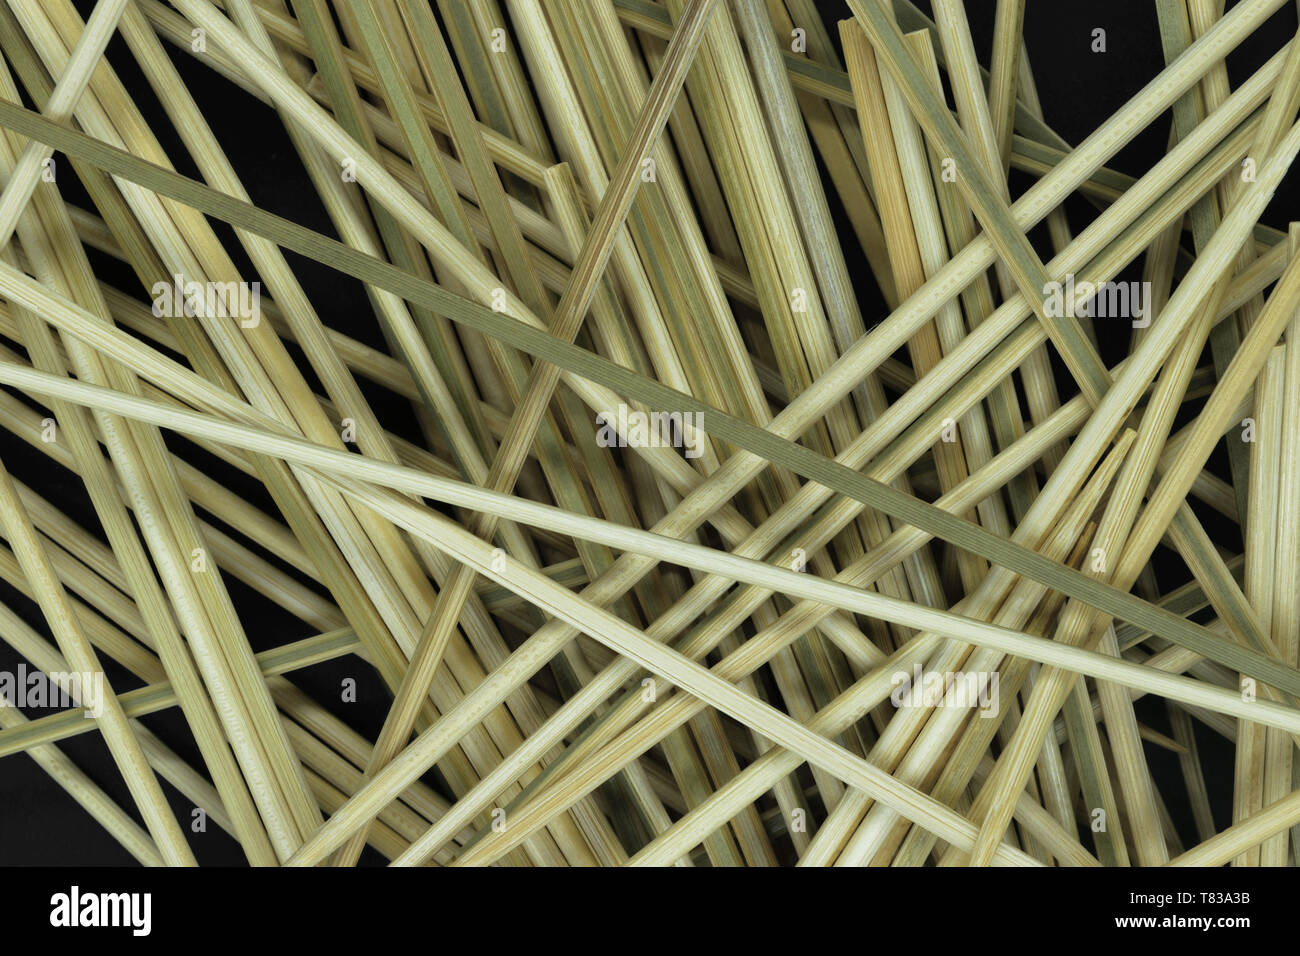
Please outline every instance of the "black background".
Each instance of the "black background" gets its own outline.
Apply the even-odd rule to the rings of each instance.
[[[1024,31],[1047,122],[1071,143],[1078,143],[1151,79],[1163,66],[1154,5],[1133,0],[1034,0],[1028,4]],[[335,234],[274,112],[181,53],[167,47],[255,203],[329,235]],[[134,865],[129,855],[24,754],[0,760],[0,865]],[[391,699],[374,673],[356,658],[347,658],[294,673],[293,680],[361,733],[375,738]],[[325,323],[382,349],[383,340],[359,284],[289,252],[287,256]],[[0,455],[13,473],[98,534],[98,525],[80,481],[8,433],[0,434]],[[225,576],[255,652],[311,635],[309,627]],[[177,169],[187,175],[198,175],[120,38],[109,47],[109,59],[150,121]],[[1219,828],[1231,822],[1232,745],[1197,724],[1198,744]],[[1228,59],[1234,88],[1296,31],[1296,8],[1289,4]],[[59,745],[124,808],[132,803],[99,735],[88,733]],[[1147,745],[1152,770],[1185,843],[1196,842],[1176,757]],[[1165,151],[1169,126],[1168,113],[1108,163],[1134,176],[1143,174]],[[265,510],[272,508],[264,490],[171,434],[167,442]],[[236,843],[212,824],[204,834],[190,834],[192,848],[202,865],[239,865],[244,861]],[[862,280],[857,294],[877,322],[886,312],[848,226],[836,210],[851,268]],[[366,389],[387,428],[419,442],[420,437],[407,404],[382,390]],[[201,765],[183,722],[175,712],[146,717],[144,722],[192,764]],[[968,0],[966,5],[981,63],[988,64],[995,0]],[[1285,182],[1263,220],[1279,229],[1298,214],[1295,176]],[[49,634],[36,606],[0,582],[0,598],[44,634]],[[1157,576],[1165,590],[1189,578],[1177,558],[1162,549],[1155,556]],[[1242,548],[1239,529],[1202,511],[1208,530],[1235,554]],[[93,253],[95,269],[121,288],[144,292],[121,266]],[[1138,704],[1139,720],[1169,733],[1162,702]],[[72,168],[59,157],[60,187],[69,201],[88,206],[86,196],[64,171]],[[1075,234],[1096,214],[1085,202],[1072,200],[1067,207]],[[1111,365],[1121,357],[1128,339],[1102,337],[1103,358]],[[821,2],[833,38],[836,21],[850,16],[843,2]],[[338,688],[346,676],[358,681],[358,702],[342,704]],[[107,673],[119,692],[139,684],[110,662]],[[185,825],[193,808],[164,782],[179,820]],[[237,263],[248,263],[227,227],[215,224]],[[1108,52],[1091,53],[1091,33],[1096,26],[1107,30]],[[1041,226],[1031,235],[1044,261],[1052,255]],[[20,658],[0,644],[0,669],[14,670]],[[1221,449],[1209,466],[1226,478],[1226,462]],[[1076,391],[1057,363],[1062,396]],[[1031,181],[1013,173],[1013,196]],[[1140,279],[1140,262],[1121,278]],[[383,862],[368,849],[362,863]],[[84,16],[92,3],[78,2]]]

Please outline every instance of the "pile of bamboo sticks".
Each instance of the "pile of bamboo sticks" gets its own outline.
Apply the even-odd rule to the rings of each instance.
[[[251,865],[557,865],[1295,865],[1300,851],[1300,265],[1300,230],[1262,221],[1300,146],[1300,45],[1286,0],[1155,0],[1165,68],[1074,147],[1044,118],[1023,38],[1026,0],[998,0],[986,71],[961,0],[852,0],[835,36],[814,0],[94,0],[6,0],[0,17],[0,457],[54,482],[22,483],[0,465],[0,641],[59,690],[101,688],[61,709],[0,706],[0,757],[34,760],[143,865],[194,865],[208,824],[231,835]],[[275,125],[287,153],[251,173],[231,159],[230,117]],[[76,734],[101,734],[130,799],[120,803],[60,748]],[[1136,178],[1107,164],[1144,130],[1168,130],[1168,151]],[[308,187],[324,232],[270,211],[276,176]],[[313,685],[310,668],[373,672],[375,731],[359,733],[356,680]],[[1259,35],[1275,48],[1244,82],[1230,84],[1224,58]],[[149,726],[167,710],[188,739],[166,741]],[[1202,763],[1198,742],[1233,756]]]

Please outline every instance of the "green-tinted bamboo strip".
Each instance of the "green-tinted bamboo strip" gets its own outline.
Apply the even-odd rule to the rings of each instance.
[[[1208,600],[1196,581],[1192,581],[1163,595],[1158,603],[1170,610],[1185,616],[1189,616],[1207,606]],[[1120,625],[1115,629],[1122,651],[1145,642],[1152,635],[1142,633],[1127,625]],[[1238,578],[1245,558],[1239,555],[1227,562],[1230,569]]]
[[[557,167],[547,172],[547,192],[553,209],[576,200],[580,209],[581,204],[566,167]],[[621,354],[625,364],[629,361],[635,362],[636,344],[626,337],[626,330],[617,324],[619,320],[614,318],[612,325],[606,318],[600,317],[602,331],[608,334],[607,343],[626,348]],[[607,456],[595,451],[594,447],[588,446],[586,457],[591,460],[591,467],[598,468],[606,474],[610,474]],[[602,567],[608,564],[609,557],[601,554],[583,552],[589,571],[596,571],[595,561]],[[585,227],[581,232],[571,233],[568,244],[575,259],[583,245],[576,237],[585,233]],[[586,434],[586,429],[579,422],[576,412],[569,416],[575,434]],[[467,138],[473,139],[472,124],[467,116],[461,125]],[[571,274],[559,291],[569,295],[569,283],[573,278]],[[514,228],[503,212],[500,218],[506,223],[500,228]],[[637,144],[628,146],[629,151],[636,152]],[[529,383],[529,389],[536,388],[538,383]],[[486,167],[487,161],[485,155],[481,160]],[[427,25],[423,33],[430,33]],[[597,484],[597,494],[602,491]]]
[[[816,284],[786,189],[763,189],[756,184],[782,181],[779,163],[767,141],[757,142],[765,129],[756,91],[747,74],[729,9],[719,8],[700,53],[700,67],[687,80],[692,99],[701,105],[702,130],[715,158],[760,301],[763,324],[771,338],[784,383],[792,395],[802,392],[836,357]],[[828,454],[849,444],[857,430],[850,405],[842,401],[825,410],[824,421],[814,426],[806,440]],[[853,545],[847,539],[844,544],[860,553],[861,543]],[[764,408],[760,423],[769,417]]]
[[[151,185],[173,192],[181,192],[211,212],[220,207],[226,217],[239,216],[242,223],[250,225],[255,219],[262,230],[273,229],[292,247],[302,252],[309,248],[323,256],[326,248],[340,261],[347,261],[374,276],[385,275],[385,281],[450,312],[454,311],[482,328],[496,328],[499,334],[527,343],[529,348],[548,351],[552,356],[563,352],[592,376],[597,374],[609,381],[636,381],[641,395],[671,396],[663,404],[671,407],[703,412],[704,408],[689,398],[650,383],[642,383],[634,376],[626,376],[622,370],[609,369],[597,358],[579,350],[570,351],[563,347],[551,348],[548,338],[529,327],[482,308],[477,308],[440,291],[436,291],[419,282],[414,282],[389,267],[343,248],[337,248],[322,237],[303,234],[277,217],[264,218],[264,214],[209,192],[165,171],[149,167],[112,149],[88,142],[84,138],[53,126],[16,107],[0,104],[0,115],[6,124],[29,134],[39,131],[39,138],[48,138],[59,148],[95,156],[96,161],[120,174],[130,171],[137,178],[148,179]],[[1117,599],[1102,590],[1098,592],[1090,585],[1074,581],[1072,576],[1054,567],[1049,570],[1040,563],[990,542],[989,547],[1009,555],[1008,566],[1026,561],[1039,573],[1070,582],[1065,591],[1079,587],[1104,596],[1100,599],[1109,603]],[[776,447],[784,448],[782,440],[771,434],[752,434],[749,427],[715,410],[708,414],[711,425],[719,425],[737,436],[744,434],[751,445],[770,448],[775,438]],[[918,526],[930,523],[929,517],[920,517],[928,509],[906,502],[891,503],[897,500],[889,491],[872,488],[871,495],[878,500],[890,499],[891,506],[884,509],[909,520],[916,514]],[[1153,616],[1142,603],[1120,596],[1120,602],[1132,619],[1131,607],[1140,618],[1152,617],[1163,622],[1165,618],[1157,612]],[[1172,631],[1199,641],[1195,626],[1183,621],[1162,623],[1157,630]],[[825,483],[857,483],[847,476],[840,478],[838,474]],[[788,450],[793,458],[805,459],[796,447]],[[963,528],[961,536],[969,536],[972,530]],[[816,466],[817,473],[823,473],[822,466]],[[973,535],[979,539],[980,534],[976,528]]]
[[[394,125],[412,161],[413,194],[432,201],[430,208],[474,255],[488,263],[469,234],[468,224],[445,163],[439,163],[428,128],[408,120],[412,85],[421,85],[420,71],[396,9],[386,4],[380,12],[387,29],[381,48],[365,43],[353,7],[335,9],[343,35],[353,46],[369,52],[386,72],[381,79],[381,98],[402,113],[403,121]],[[497,407],[507,407],[511,396],[499,370],[503,360],[511,362],[511,354],[475,335],[459,346],[444,320],[430,313],[415,309],[416,320],[437,365],[454,389],[458,402],[473,411],[471,398],[475,388]],[[344,128],[373,155],[378,155],[375,132],[364,120],[365,107],[342,65],[344,47],[335,31],[329,7],[319,0],[295,4],[320,76],[324,75],[328,98],[321,101],[339,111]],[[368,203],[391,258],[402,268],[430,274],[416,242],[398,226],[388,210],[368,198]],[[238,5],[245,33],[258,36],[265,52],[271,47],[251,5]],[[281,60],[299,86],[308,86],[309,64],[281,48]],[[480,421],[470,416],[484,455],[491,454]],[[320,162],[320,150],[304,141],[300,151]],[[322,170],[318,176],[338,192],[337,177],[331,177]],[[393,343],[393,332],[385,335]]]
[[[311,35],[317,43],[318,57],[322,46],[328,46],[329,37],[333,35],[320,24],[322,20],[318,5],[306,4],[302,8],[305,22],[318,24]],[[334,190],[338,189],[337,177],[332,178],[320,168],[320,157],[308,144],[307,138],[298,131],[298,142],[300,151],[308,160],[310,166],[315,159],[316,178],[318,183],[332,183]],[[404,332],[409,330],[409,322],[403,322],[403,317],[394,314],[400,311],[400,307],[395,308],[396,304],[390,301],[380,301],[378,305],[381,313],[387,318],[390,342],[397,333],[390,331],[394,325],[399,326]],[[463,437],[465,428],[460,422],[459,416],[452,414],[446,418],[454,437],[461,436],[457,447],[461,448],[469,439]],[[427,359],[418,345],[412,345],[408,336],[403,352],[409,361],[418,362],[420,358]],[[449,197],[450,190],[446,187],[445,179],[436,181],[444,187],[439,192],[434,178],[424,180],[434,191],[433,195],[454,203]],[[386,234],[390,252],[395,256],[404,248],[407,241],[403,238],[394,238]],[[356,241],[355,237],[363,231],[354,218],[349,220],[343,228],[351,230],[347,234]],[[335,203],[334,210],[337,218],[353,211],[346,200]],[[242,14],[242,19],[247,22],[257,23],[251,9],[238,4],[235,9]],[[440,562],[426,551],[422,556],[427,564],[432,563],[435,567],[435,576],[439,576],[438,566]],[[432,602],[432,594],[422,593],[416,603],[422,608]],[[438,389],[437,383],[431,386],[427,383],[433,376],[426,371],[426,378],[421,379],[433,392]],[[402,261],[412,266],[416,262],[414,257],[409,256]],[[437,340],[426,335],[426,341],[432,344]],[[264,48],[269,47],[269,41],[263,38],[262,43]],[[411,624],[411,630],[418,629],[418,621]],[[309,19],[305,16],[309,11],[313,13],[313,19]],[[338,96],[340,100],[347,98],[345,93]],[[381,218],[381,229],[387,220]],[[455,381],[454,373],[448,379]],[[471,415],[471,421],[478,421]],[[330,192],[328,188],[322,191]],[[337,196],[337,192],[331,194]]]
[[[520,142],[546,161],[551,159],[551,145],[540,113],[533,100],[523,65],[514,49],[508,46],[505,51],[496,50],[488,62]],[[491,36],[491,31],[506,21],[498,0],[485,0],[468,6],[473,20],[473,28],[480,37]],[[451,8],[458,5],[446,3],[442,6],[447,11],[445,16],[454,20],[460,16],[460,11],[452,12]],[[453,40],[457,31],[453,25]],[[464,32],[469,33],[471,28],[467,26]]]

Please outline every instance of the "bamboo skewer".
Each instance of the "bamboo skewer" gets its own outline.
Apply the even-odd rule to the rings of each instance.
[[[26,753],[142,865],[188,865],[211,852],[168,807],[160,778],[230,835],[252,865],[357,865],[368,847],[393,865],[1291,865],[1300,855],[1294,747],[1300,740],[1300,654],[1295,629],[1300,274],[1296,230],[1262,222],[1300,150],[1300,37],[1263,37],[1283,0],[1160,0],[1162,69],[1076,147],[1052,131],[1029,60],[1036,21],[1023,0],[998,0],[984,66],[964,4],[935,0],[933,22],[909,3],[853,0],[836,36],[811,0],[600,0],[579,4],[99,0],[84,21],[68,0],[0,6],[0,385],[0,428],[27,446],[0,465],[0,577],[19,597],[0,608],[0,639],[34,669],[126,673],[93,725],[72,708],[41,715],[0,706],[0,759]],[[283,122],[290,165],[338,238],[270,212],[188,70]],[[308,667],[374,670],[370,738],[311,694]],[[98,728],[144,827],[56,747]],[[1113,316],[1076,314],[1131,271],[1142,276],[1147,312],[1119,335],[1130,354],[1115,362]],[[1106,164],[1172,109],[1168,150],[1136,177]],[[933,674],[972,678],[973,702],[898,699],[897,686]],[[1196,723],[1229,741],[1235,755],[1230,815],[1211,798],[1218,754],[1199,743]],[[212,309],[148,305],[172,280],[211,290]],[[175,749],[139,722],[168,709],[198,747]],[[331,302],[315,292],[319,264],[365,297]],[[263,608],[304,629],[266,642]],[[27,461],[66,468],[73,481],[33,482]],[[1265,49],[1233,85],[1225,61]],[[76,176],[89,203],[69,204],[63,176]],[[234,312],[255,277],[254,321]],[[54,642],[25,621],[36,607]],[[1097,211],[1076,222],[1076,194]]]

